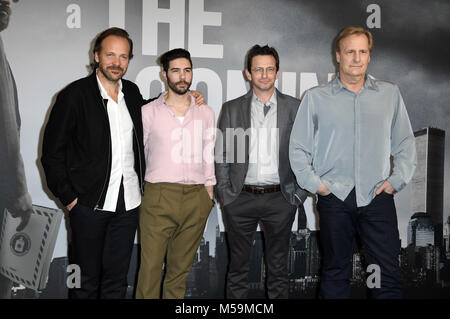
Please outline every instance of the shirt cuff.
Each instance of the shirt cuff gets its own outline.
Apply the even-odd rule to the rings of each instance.
[[[391,175],[387,180],[392,186],[395,190],[397,192],[401,191],[406,185],[406,184],[400,176],[396,175]]]
[[[212,186],[216,185],[216,179],[214,176],[213,178],[207,179],[204,184],[206,186]]]
[[[303,188],[310,192],[310,193],[315,194],[317,193],[317,191],[322,183],[322,182],[319,176],[315,175],[307,182],[309,183],[305,184]]]

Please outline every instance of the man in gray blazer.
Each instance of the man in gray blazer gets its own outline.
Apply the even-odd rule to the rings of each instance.
[[[259,221],[264,232],[265,248],[265,258],[267,265],[267,290],[269,298],[288,298],[288,274],[287,263],[289,242],[293,220],[297,209],[304,215],[303,204],[307,193],[299,187],[290,166],[288,155],[290,134],[293,122],[296,116],[300,100],[281,93],[273,86],[279,74],[279,58],[276,49],[266,46],[254,45],[247,54],[247,63],[245,74],[252,87],[248,93],[223,105],[218,123],[219,131],[216,141],[216,194],[222,208],[230,253],[230,260],[227,281],[227,298],[246,298],[248,294],[248,277],[252,244]]]

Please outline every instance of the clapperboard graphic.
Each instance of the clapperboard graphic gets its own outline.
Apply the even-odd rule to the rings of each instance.
[[[63,214],[61,210],[48,208],[34,205],[28,225],[21,231],[17,233],[16,228],[20,222],[20,218],[13,218],[5,209],[4,217],[0,234],[0,273],[17,283],[34,290],[41,290],[45,288],[47,281],[49,269],[60,225]]]

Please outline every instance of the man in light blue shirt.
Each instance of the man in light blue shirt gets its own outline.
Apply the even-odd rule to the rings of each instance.
[[[381,285],[372,290],[374,298],[401,298],[402,294],[398,261],[400,243],[393,194],[401,190],[412,178],[416,163],[415,141],[408,115],[398,87],[391,83],[370,78],[366,73],[373,45],[372,35],[362,28],[351,26],[342,30],[336,40],[336,59],[339,64],[339,72],[333,81],[307,91],[301,105],[292,129],[289,151],[290,163],[300,186],[312,193],[317,193],[320,222],[320,234],[323,251],[323,267],[320,292],[321,298],[348,298],[350,294],[349,279],[351,267],[351,254],[355,233],[359,234],[363,244],[367,263],[379,266],[381,274]]]

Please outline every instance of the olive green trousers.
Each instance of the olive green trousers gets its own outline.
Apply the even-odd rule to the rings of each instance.
[[[139,224],[141,249],[141,258],[136,295],[137,299],[149,298],[156,299],[161,298],[161,283],[164,264],[165,266],[165,273],[162,291],[162,299],[177,299],[184,298],[186,287],[186,280],[191,268],[205,228],[206,222],[213,205],[204,185],[190,185],[170,183],[146,183],[142,200]]]

